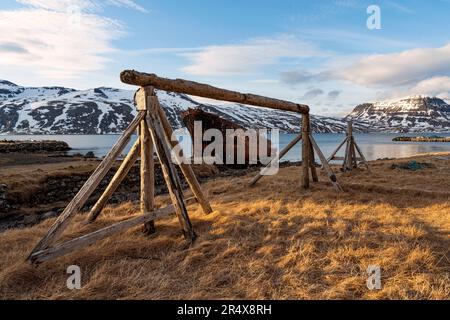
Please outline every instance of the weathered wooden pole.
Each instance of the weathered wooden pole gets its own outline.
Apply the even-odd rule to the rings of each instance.
[[[158,157],[160,161],[162,171],[169,193],[171,199],[181,226],[182,226],[184,235],[192,244],[197,237],[192,226],[184,201],[183,191],[178,173],[171,159],[170,143],[166,138],[158,111],[159,105],[158,99],[154,94],[150,96],[145,95],[143,100],[136,100],[140,103],[144,103],[148,108],[146,120],[155,148]]]
[[[127,84],[140,86],[142,87],[151,86],[157,89],[174,92],[187,94],[207,98],[232,102],[257,106],[280,110],[295,112],[303,114],[309,114],[309,107],[305,105],[277,99],[251,94],[245,94],[238,92],[214,87],[209,85],[181,79],[173,79],[161,78],[154,74],[141,73],[133,70],[126,70],[121,73],[121,81]]]
[[[154,153],[153,144],[150,136],[149,129],[145,120],[140,124],[141,150],[141,162],[140,173],[141,191],[140,208],[142,214],[153,211],[155,206],[154,193],[155,185],[154,172]],[[149,221],[144,224],[144,233],[149,235],[156,232],[154,221]]]
[[[310,117],[309,119],[309,114],[303,114],[302,117],[302,187],[305,189],[309,189],[310,185],[309,175],[310,165],[310,159],[311,153],[310,148],[311,148],[309,136],[310,136],[309,131],[310,126],[309,125]]]
[[[205,214],[209,214],[213,212],[210,204],[203,192],[201,187],[190,164],[189,164],[181,153],[181,158],[177,159],[182,172],[189,186]],[[177,141],[172,141],[172,137],[174,132],[167,118],[165,113],[162,109],[158,103],[158,111],[167,140],[171,143],[172,147],[175,148],[180,143]]]
[[[313,182],[318,182],[319,180],[316,167],[315,164],[315,154],[314,149],[312,146],[311,140],[310,142],[309,140],[310,158],[310,165],[311,175],[313,179]],[[309,121],[308,130],[309,135],[312,135],[311,125],[311,121]]]
[[[319,157],[323,167],[332,183],[334,188],[338,191],[343,191],[343,190],[338,181],[336,176],[332,170],[327,160],[320,149],[318,145],[314,139],[312,135],[310,135],[310,141],[312,145],[312,146],[316,151]]]
[[[281,158],[285,156],[302,138],[302,134],[300,133],[299,135],[295,137],[295,139],[290,142],[283,150],[281,150],[277,156],[271,160],[269,164],[263,169],[250,181],[249,185],[252,186],[256,184],[275,164],[279,162]]]
[[[344,171],[351,171],[353,167],[354,158],[353,157],[354,155],[352,151],[353,147],[353,142],[352,144],[353,138],[352,126],[352,122],[351,120],[347,122],[347,138],[346,159],[344,166]]]
[[[95,221],[111,197],[123,180],[127,175],[139,157],[140,153],[140,139],[139,137],[130,150],[128,154],[122,162],[109,184],[102,195],[93,207],[90,212],[88,218],[86,222],[91,223]]]

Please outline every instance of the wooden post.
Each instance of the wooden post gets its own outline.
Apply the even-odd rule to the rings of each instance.
[[[188,215],[183,199],[184,198],[180,180],[176,169],[171,159],[171,154],[169,146],[169,143],[165,137],[164,131],[161,122],[158,111],[159,104],[156,96],[146,96],[145,103],[149,106],[149,110],[146,119],[149,130],[158,156],[169,193],[180,223],[183,229],[184,236],[192,243],[194,242],[197,237],[195,233]]]
[[[141,162],[140,173],[141,191],[140,208],[142,214],[153,211],[155,206],[154,195],[154,186],[155,182],[154,175],[154,169],[153,144],[150,136],[149,129],[145,120],[143,120],[140,126],[141,148]],[[144,224],[144,233],[148,235],[156,233],[154,221],[149,221]]]
[[[310,185],[309,177],[310,159],[311,154],[310,149],[309,128],[309,114],[303,114],[302,117],[302,173],[302,187],[305,189],[309,189]]]
[[[89,197],[98,186],[107,173],[113,165],[115,161],[130,140],[131,135],[144,117],[146,113],[139,112],[135,119],[134,119],[101,163],[65,209],[52,226],[46,235],[33,250],[32,253],[48,248],[54,239],[60,236],[67,226],[74,214],[78,212],[85,204]]]
[[[102,195],[96,203],[91,210],[86,222],[91,223],[95,221],[101,212],[112,195],[116,190],[126,176],[129,172],[137,160],[139,156],[140,146],[140,139],[138,138],[128,154],[121,164],[108,186]]]
[[[315,156],[314,149],[311,142],[309,142],[310,156],[310,165],[311,175],[313,179],[313,182],[317,182],[319,181],[317,171],[315,164]],[[313,134],[311,128],[311,121],[309,121],[308,130],[309,135],[311,135]]]
[[[347,124],[347,144],[345,160],[346,160],[344,164],[344,171],[351,171],[353,166],[352,140],[352,121],[348,121]]]

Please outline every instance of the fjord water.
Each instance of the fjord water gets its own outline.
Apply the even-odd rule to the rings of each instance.
[[[355,134],[355,138],[360,147],[368,160],[374,160],[382,158],[399,158],[411,156],[422,153],[437,152],[450,152],[450,143],[404,142],[393,142],[392,139],[398,136],[432,136],[436,135],[450,137],[450,133],[411,133],[405,134],[371,133],[369,134]],[[27,135],[1,135],[0,140],[57,140],[67,142],[72,149],[69,154],[81,153],[84,154],[90,151],[94,152],[96,156],[100,157],[104,156],[118,139],[120,135]],[[331,154],[345,137],[345,134],[333,134],[328,133],[313,135],[326,157]],[[301,156],[300,142],[282,159],[286,161],[299,161]],[[186,155],[190,155],[191,144],[189,135],[182,135],[178,137],[182,144]],[[295,134],[280,134],[279,143],[281,149],[294,139]],[[131,141],[123,153],[126,153],[135,139],[133,136]],[[342,154],[343,148],[340,153]]]

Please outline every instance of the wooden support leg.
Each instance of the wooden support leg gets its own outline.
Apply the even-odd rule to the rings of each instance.
[[[324,168],[328,175],[334,187],[337,191],[344,191],[337,180],[337,178],[333,172],[326,159],[319,147],[312,136],[311,134],[309,137],[312,145],[316,151]]]
[[[309,189],[310,185],[309,177],[310,159],[309,161],[310,155],[310,146],[309,131],[309,114],[303,114],[302,117],[302,173],[303,171],[302,178],[302,187],[305,189]]]
[[[139,156],[140,146],[140,139],[138,139],[132,147],[130,151],[115,174],[108,186],[102,195],[96,203],[91,210],[86,222],[91,223],[95,221],[101,212],[112,195],[116,190],[126,176],[129,172],[137,160]]]
[[[370,167],[364,155],[356,142],[355,143],[355,147],[359,154],[363,162],[363,163],[369,172],[369,173],[371,172]]]
[[[67,226],[74,214],[78,212],[85,204],[89,197],[98,186],[107,173],[113,165],[115,161],[127,144],[132,134],[141,121],[144,117],[146,113],[139,112],[136,118],[131,123],[104,159],[84,185],[58,218],[52,226],[47,234],[38,244],[33,250],[32,253],[41,250],[46,249],[56,238],[60,236]]]
[[[336,155],[342,147],[347,141],[347,136],[339,145],[327,160],[327,162],[329,162],[333,160]]]
[[[195,240],[196,236],[187,212],[183,199],[183,192],[178,174],[174,165],[171,160],[171,154],[168,142],[165,137],[161,122],[157,111],[158,103],[156,96],[149,96],[149,101],[152,106],[148,113],[146,119],[157,154],[160,161],[163,173],[169,192],[174,207],[183,230],[184,235],[192,244]]]
[[[264,175],[267,171],[277,163],[281,160],[280,159],[286,155],[302,138],[302,134],[300,134],[293,140],[273,159],[271,161],[263,170],[250,181],[250,186],[252,186],[256,184]]]
[[[358,167],[357,160],[356,152],[355,147],[355,142],[353,136],[352,137],[352,143],[351,147],[352,159],[352,164],[353,168],[357,168]]]
[[[315,164],[315,156],[314,149],[312,146],[311,142],[309,142],[310,155],[309,160],[310,158],[310,165],[311,175],[313,179],[313,182],[317,182],[319,181],[317,171]],[[312,134],[311,128],[311,124],[309,121],[308,130],[309,134]],[[309,139],[309,136],[308,137]]]
[[[153,211],[155,206],[154,195],[154,187],[155,183],[154,176],[154,159],[153,155],[154,151],[147,123],[143,120],[140,126],[141,152],[141,162],[140,173],[141,191],[140,208],[142,214]],[[149,221],[144,224],[144,233],[148,235],[152,234],[156,232],[154,221]]]
[[[348,121],[347,126],[347,145],[345,158],[344,165],[344,172],[347,171],[351,171],[353,167],[353,163],[354,159],[352,150],[353,146],[353,140],[352,121]]]
[[[209,202],[205,196],[190,164],[186,161],[182,155],[181,156],[182,158],[178,160],[182,172],[192,191],[198,202],[202,208],[204,214],[209,214],[213,211]],[[158,101],[157,110],[167,139],[171,144],[174,149],[179,143],[178,141],[172,141],[173,130],[164,112],[160,106]]]
[[[346,151],[345,158],[343,166],[343,170],[344,172],[349,171],[351,171],[352,166],[351,151],[351,140],[350,136],[347,140]]]

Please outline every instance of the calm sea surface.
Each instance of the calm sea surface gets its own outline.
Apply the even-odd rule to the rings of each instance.
[[[392,139],[398,136],[429,136],[436,135],[450,137],[450,133],[446,133],[438,134],[434,133],[392,134],[372,133],[370,134],[355,134],[355,138],[368,160],[375,160],[381,158],[398,158],[411,156],[419,153],[434,152],[450,152],[450,143],[427,143],[405,142],[393,142]],[[17,135],[1,135],[0,140],[6,139],[9,140],[58,140],[67,142],[72,149],[69,153],[85,153],[92,150],[96,156],[101,157],[105,155],[119,137],[119,135],[35,135],[31,136]],[[345,137],[345,134],[316,134],[315,139],[327,158]],[[297,144],[282,160],[299,161],[301,156],[300,144]],[[187,155],[191,154],[190,149],[191,145],[189,136],[183,135],[179,137]],[[286,146],[296,135],[294,134],[280,134],[280,148]],[[124,152],[128,151],[134,139],[132,139],[130,144]]]

